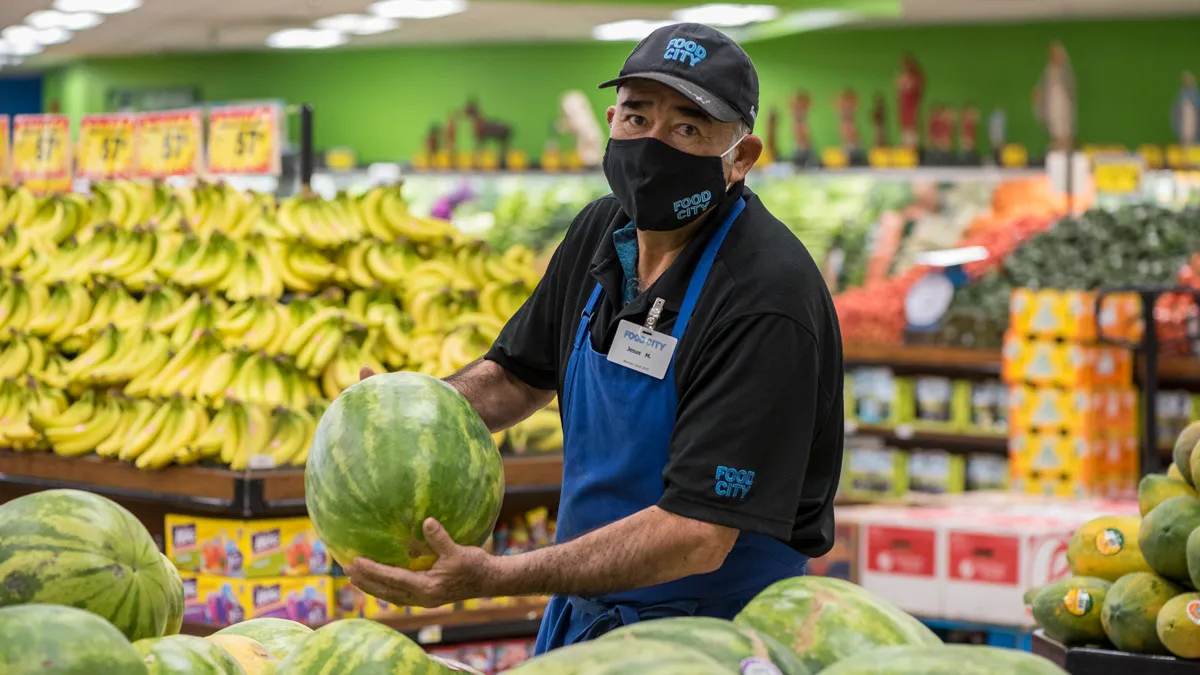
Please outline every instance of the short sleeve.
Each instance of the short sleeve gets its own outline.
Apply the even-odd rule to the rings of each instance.
[[[830,403],[819,379],[821,361],[813,334],[796,321],[782,315],[764,314],[730,320],[716,327],[692,366],[685,387],[680,390],[676,424],[664,473],[665,490],[658,506],[672,513],[725,526],[770,535],[787,542],[792,536],[817,421],[826,417]]]
[[[554,252],[545,274],[531,295],[508,321],[484,358],[498,364],[531,387],[542,390],[555,390],[557,386],[558,337],[561,302],[559,298],[562,292],[560,286],[563,244]]]

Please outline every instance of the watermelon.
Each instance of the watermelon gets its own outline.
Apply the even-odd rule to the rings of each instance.
[[[762,591],[735,618],[735,623],[767,634],[792,650],[811,671],[817,672],[847,657],[884,646],[939,646],[943,643],[930,629],[889,602],[852,583],[836,578],[805,576],[781,580]]]
[[[725,666],[738,671],[744,662],[755,660],[773,664],[781,675],[809,675],[809,671],[790,650],[772,638],[753,629],[736,625],[731,622],[715,618],[699,617],[678,617],[638,622],[618,629],[600,638],[599,642],[619,642],[624,643],[647,639],[676,644],[706,654]]]
[[[370,669],[402,675],[440,675],[446,672],[443,666],[431,660],[421,647],[404,635],[382,624],[366,619],[348,619],[327,624],[306,638],[279,666],[277,675],[324,675],[328,673],[351,673],[366,672]]]
[[[176,592],[182,595],[182,586],[176,587],[173,572],[148,532],[130,512],[107,498],[79,490],[57,489],[29,494],[0,506],[0,606],[28,603],[47,603],[73,606],[94,612],[117,627],[132,641],[166,634]]]
[[[605,663],[580,671],[580,675],[627,675],[637,673],[660,675],[728,675],[741,672],[754,673],[752,670],[732,670],[697,652],[676,651],[658,655],[626,656],[616,653]],[[764,675],[770,675],[768,670]]]
[[[224,628],[215,634],[220,635],[238,635],[250,638],[260,643],[276,658],[282,660],[304,639],[315,631],[310,628],[297,622],[279,618],[256,618]]]
[[[239,635],[225,634],[221,635],[215,634],[209,636],[205,639],[218,646],[232,656],[238,663],[247,675],[274,675],[280,662],[260,643],[250,638]]]
[[[184,587],[182,579],[172,561],[163,554],[163,558],[172,589],[168,596],[169,608],[163,635],[175,635],[179,633],[182,627],[185,608]]]
[[[245,675],[245,672],[233,656],[219,646],[203,638],[185,635],[174,635],[169,637],[144,639],[133,644],[133,648],[142,656],[150,675]]]
[[[498,516],[504,491],[503,466],[489,431],[467,400],[443,381],[420,373],[379,374],[352,385],[339,395],[321,417],[310,448],[305,473],[306,504],[316,532],[336,560],[345,566],[361,556],[383,564],[419,570],[428,569],[436,558],[422,536],[422,524],[427,517],[436,518],[457,543],[477,547],[488,539]]]
[[[575,644],[548,652],[525,662],[506,672],[506,675],[593,675],[597,673],[642,673],[679,672],[705,675],[735,672],[706,654],[685,648],[678,644],[650,639],[639,639],[634,641],[619,640],[615,641],[599,640]],[[693,670],[659,670],[659,664],[667,664],[672,657],[681,657]],[[604,670],[619,662],[624,666],[625,670]]]
[[[119,673],[123,675],[146,675],[147,671],[138,653],[122,633],[102,618],[91,612],[65,606],[41,604],[24,604],[0,609],[0,673],[19,675],[97,675],[101,673]]]
[[[945,645],[939,647],[917,646],[888,647],[849,657],[823,671],[821,675],[1066,675],[1066,671],[1044,658],[1023,651],[971,645]]]

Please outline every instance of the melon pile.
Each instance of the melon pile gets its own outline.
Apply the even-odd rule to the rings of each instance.
[[[1174,448],[1174,461],[1167,475],[1146,475],[1139,484],[1138,498],[1141,517],[1102,516],[1077,529],[1068,547],[1068,559],[1073,576],[1031,591],[1026,598],[1034,617],[1049,636],[1067,645],[1110,645],[1127,652],[1176,656],[1187,659],[1200,659],[1200,553],[1200,502],[1195,485],[1200,478],[1200,423],[1193,423],[1180,434]]]

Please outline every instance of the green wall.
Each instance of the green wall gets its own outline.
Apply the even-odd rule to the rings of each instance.
[[[73,116],[103,110],[109,87],[199,86],[205,101],[272,98],[315,104],[317,148],[341,145],[354,147],[365,161],[404,158],[420,148],[428,126],[464,104],[468,96],[477,96],[486,114],[515,124],[517,145],[536,155],[545,139],[562,91],[579,87],[591,95],[599,115],[613,94],[595,90],[594,85],[616,73],[631,43],[586,43],[582,44],[496,45],[312,52],[266,52],[83,61],[51,74],[46,81],[46,101],[60,100],[62,111]],[[1010,139],[1041,149],[1046,137],[1033,118],[1029,97],[1043,67],[1048,43],[1062,39],[1073,60],[1080,100],[1080,138],[1082,142],[1136,144],[1173,141],[1168,114],[1184,68],[1200,71],[1199,19],[1176,20],[832,30],[752,43],[747,48],[760,70],[763,110],[779,106],[784,149],[792,143],[785,101],[797,89],[808,89],[814,97],[813,126],[817,145],[837,140],[832,97],[846,85],[858,89],[864,138],[868,134],[867,109],[875,91],[886,93],[890,114],[894,115],[893,82],[900,54],[910,49],[924,66],[927,79],[927,102],[976,103],[986,113],[996,103],[1008,109]]]

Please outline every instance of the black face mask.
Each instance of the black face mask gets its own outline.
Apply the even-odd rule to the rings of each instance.
[[[609,139],[602,167],[614,195],[638,230],[665,231],[678,229],[690,223],[711,207],[719,203],[727,188],[722,158],[736,148],[736,144],[722,156],[699,156],[686,153],[652,137],[633,139]]]

